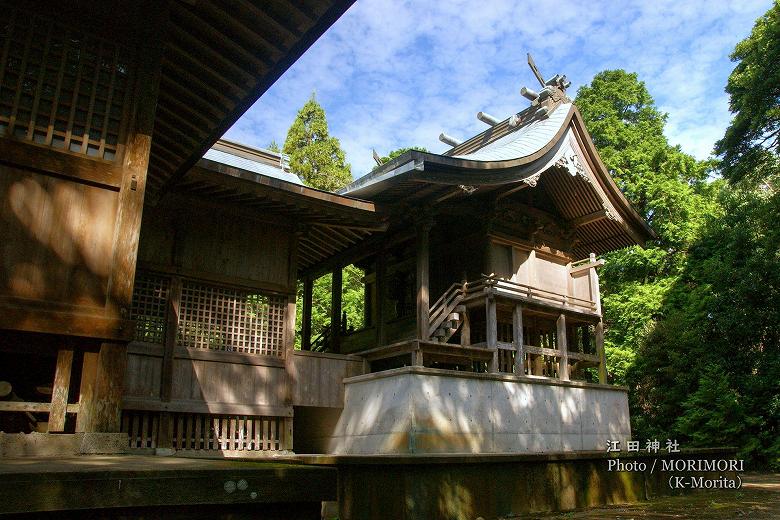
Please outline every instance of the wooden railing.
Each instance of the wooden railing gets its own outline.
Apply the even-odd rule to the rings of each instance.
[[[327,324],[322,330],[311,342],[311,346],[310,350],[314,352],[325,352],[329,351],[330,347],[331,337],[331,325]]]
[[[448,289],[430,308],[429,330],[428,334],[432,335],[436,330],[447,318],[451,314],[464,298],[465,292],[465,284],[457,283],[453,283]]]
[[[486,290],[492,291],[496,294],[509,297],[536,301],[574,310],[594,313],[598,311],[596,302],[568,295],[564,295],[551,291],[492,276],[485,276],[473,282],[469,282],[466,286],[464,292],[466,298],[478,295]]]
[[[292,448],[291,435],[291,418],[236,415],[224,415],[189,413],[176,413],[172,414],[168,433],[162,432],[158,412],[125,410],[122,419],[122,432],[129,434],[129,448],[139,449],[160,447],[160,439],[163,435],[169,438],[171,447],[177,450],[261,452],[288,450]]]

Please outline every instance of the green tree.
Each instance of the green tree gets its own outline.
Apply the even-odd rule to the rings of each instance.
[[[575,101],[605,164],[628,199],[658,233],[659,239],[645,248],[633,247],[608,254],[602,273],[603,308],[607,327],[605,345],[609,370],[617,383],[626,383],[626,373],[634,362],[637,347],[653,327],[667,293],[685,264],[688,246],[696,237],[707,216],[716,210],[713,186],[706,181],[713,164],[698,161],[669,144],[663,132],[667,116],[659,111],[645,85],[635,74],[620,70],[608,70],[597,74],[590,84],[580,88]]]
[[[291,171],[299,176],[307,186],[329,191],[335,191],[347,185],[352,179],[350,166],[345,160],[345,153],[341,148],[338,139],[329,135],[325,112],[312,94],[310,98],[299,111],[289,130],[282,151],[290,156],[289,162]]]
[[[776,0],[766,14],[757,20],[750,36],[738,44],[731,56],[732,61],[739,62],[728,79],[726,91],[730,96],[730,108],[734,117],[724,136],[716,145],[715,150],[722,158],[723,175],[733,183],[745,178],[764,179],[779,168],[780,140],[780,62],[780,1]]]
[[[648,435],[667,435],[671,432],[691,446],[735,445],[741,448],[741,455],[754,463],[780,469],[780,274],[777,269],[780,252],[780,230],[776,225],[776,215],[780,213],[780,194],[770,186],[778,181],[773,179],[769,186],[721,186],[718,199],[721,210],[709,218],[699,237],[691,246],[686,267],[666,293],[659,319],[638,349],[627,376],[635,402],[634,429]]]

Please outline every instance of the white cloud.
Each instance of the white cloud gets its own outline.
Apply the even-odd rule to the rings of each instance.
[[[666,0],[615,2],[570,0],[557,3],[554,11],[540,6],[539,2],[496,0],[476,5],[468,1],[430,2],[403,2],[388,0],[360,0],[227,132],[227,137],[262,147],[274,140],[281,144],[298,109],[314,90],[327,112],[331,133],[340,139],[356,178],[372,169],[371,148],[382,154],[400,146],[420,145],[438,153],[448,148],[436,140],[441,130],[465,139],[485,128],[474,116],[481,109],[501,118],[528,105],[518,94],[522,85],[534,86],[535,81],[525,63],[525,52],[531,52],[544,75],[566,73],[574,83],[571,94],[601,69],[621,68],[638,73],[663,111],[670,113],[667,131],[670,140],[701,159],[706,157],[730,120],[723,89],[733,65],[727,59],[735,44],[749,34],[755,19],[771,7],[771,0],[728,2]]]

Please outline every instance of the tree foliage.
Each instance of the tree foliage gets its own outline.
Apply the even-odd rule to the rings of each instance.
[[[715,211],[713,187],[705,181],[712,164],[698,161],[669,144],[663,132],[667,115],[658,110],[651,95],[636,74],[620,70],[609,70],[597,74],[590,84],[580,88],[575,102],[582,114],[591,135],[607,168],[629,200],[658,233],[660,239],[644,248],[634,247],[608,254],[602,273],[603,308],[607,327],[605,346],[610,371],[616,382],[624,383],[627,370],[633,363],[637,345],[647,334],[660,311],[666,295],[686,261],[687,249],[707,216]]]
[[[306,185],[328,191],[335,191],[347,185],[352,179],[350,166],[345,159],[345,153],[341,148],[338,139],[329,135],[328,127],[325,113],[313,94],[300,110],[288,131],[283,150],[290,157],[289,162],[291,171],[299,176]]]
[[[578,92],[577,103],[607,165],[631,202],[652,224],[660,238],[643,249],[636,247],[610,253],[602,273],[603,308],[607,327],[605,342],[609,369],[616,382],[629,385],[633,429],[636,439],[677,437],[685,446],[739,446],[742,456],[757,464],[780,468],[780,271],[780,232],[775,220],[780,211],[780,196],[777,189],[780,172],[764,163],[761,184],[744,183],[734,186],[709,178],[715,163],[697,161],[669,144],[663,134],[665,116],[656,109],[651,97],[636,75],[618,71],[605,71]]]
[[[757,20],[750,36],[738,44],[731,56],[732,61],[739,62],[728,79],[726,91],[730,96],[730,108],[734,117],[724,136],[716,145],[716,151],[723,159],[723,175],[733,183],[745,178],[762,179],[770,175],[770,171],[778,168],[780,149],[780,64],[780,0],[775,0],[771,9],[762,17]]]

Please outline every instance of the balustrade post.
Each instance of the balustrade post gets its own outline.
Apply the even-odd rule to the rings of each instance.
[[[496,303],[494,295],[490,291],[486,298],[486,340],[487,348],[492,350],[492,358],[490,364],[489,373],[498,373],[498,350],[497,345],[498,341],[497,334],[497,322]]]
[[[557,323],[557,345],[560,352],[559,363],[559,378],[564,381],[569,381],[568,351],[566,325],[566,319],[564,314],[560,314]]]
[[[599,384],[607,384],[607,374],[604,344],[604,336],[603,321],[599,320],[595,327],[595,337],[596,349],[599,360]]]
[[[313,298],[313,279],[306,277],[303,283],[303,298],[302,321],[302,350],[311,351],[311,337],[312,331],[311,327]]]
[[[513,371],[515,375],[524,375],[524,343],[523,328],[522,305],[516,304],[513,310],[513,337],[515,345],[515,357]]]
[[[342,267],[338,266],[332,273],[331,302],[331,332],[330,344],[332,352],[340,353],[341,326],[341,320],[342,316],[341,312],[342,302],[342,287],[343,283],[342,276]]]

